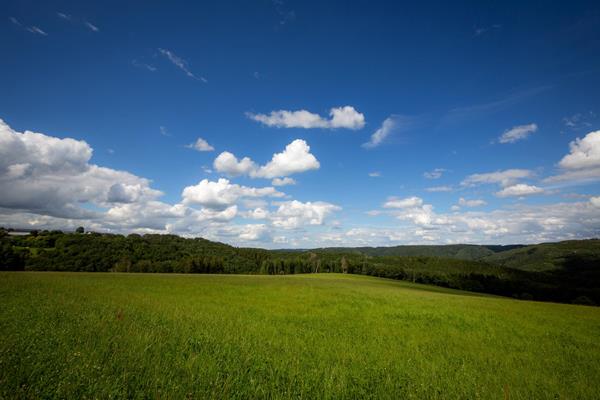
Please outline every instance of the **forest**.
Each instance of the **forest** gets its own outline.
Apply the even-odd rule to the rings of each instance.
[[[600,240],[596,239],[543,244],[530,246],[484,246],[464,245],[442,246],[401,246],[386,248],[338,248],[303,250],[269,250],[253,248],[240,248],[199,238],[187,239],[175,235],[139,234],[124,235],[89,232],[34,231],[22,236],[11,235],[8,230],[0,229],[0,270],[96,272],[239,274],[345,273],[367,275],[524,299],[596,305],[600,303]]]

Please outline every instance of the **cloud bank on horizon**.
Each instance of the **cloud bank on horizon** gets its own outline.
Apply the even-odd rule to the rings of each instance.
[[[436,212],[434,206],[421,197],[390,197],[381,204],[381,208],[368,213],[374,218],[386,217],[395,220],[396,228],[346,228],[332,220],[344,207],[323,200],[299,201],[273,187],[296,183],[287,176],[319,168],[320,164],[304,140],[296,139],[262,167],[247,157],[239,160],[229,152],[222,152],[214,161],[215,170],[227,176],[247,175],[253,178],[274,179],[272,185],[256,187],[240,185],[225,178],[206,179],[182,188],[179,202],[168,203],[159,199],[165,194],[152,187],[152,181],[128,172],[91,164],[93,149],[84,141],[71,138],[59,138],[31,131],[17,132],[0,119],[0,215],[4,224],[21,227],[72,229],[80,224],[101,232],[171,233],[229,241],[235,244],[252,242],[266,246],[308,246],[345,244],[366,245],[429,242],[451,243],[466,242],[531,242],[595,236],[600,226],[600,196],[593,196],[581,201],[536,205],[514,204],[487,211],[458,211],[464,208],[477,208],[488,204],[485,200],[459,197],[451,212]],[[501,189],[493,194],[498,197],[520,197],[545,194],[546,189],[522,182],[534,178],[536,174],[527,170],[513,169],[467,176],[460,184],[464,186],[490,185]],[[569,152],[559,163],[560,167],[586,171],[600,168],[600,130],[572,141]],[[552,181],[560,174],[540,180]]]

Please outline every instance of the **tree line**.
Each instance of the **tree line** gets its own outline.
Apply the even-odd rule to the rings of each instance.
[[[240,248],[199,238],[187,239],[175,235],[139,234],[124,235],[76,232],[67,234],[60,231],[35,231],[23,236],[11,236],[6,230],[0,229],[0,270],[171,273],[265,274],[272,275],[315,273],[343,273],[367,275],[435,285],[450,288],[528,299],[600,304],[600,271],[597,260],[575,258],[566,263],[566,269],[543,272],[528,272],[477,261],[425,256],[373,256],[348,249],[300,251],[274,251],[252,248]]]

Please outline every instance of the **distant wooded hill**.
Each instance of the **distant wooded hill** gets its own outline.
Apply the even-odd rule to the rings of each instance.
[[[337,272],[369,275],[527,299],[600,304],[600,240],[596,239],[529,245],[494,246],[476,245],[414,246],[344,248],[329,248],[306,250],[283,250],[273,251],[251,248],[239,248],[199,238],[187,239],[172,235],[122,235],[91,233],[65,233],[58,231],[33,231],[27,236],[14,236],[0,229],[0,270],[34,270],[57,271],[193,273],[284,274]]]

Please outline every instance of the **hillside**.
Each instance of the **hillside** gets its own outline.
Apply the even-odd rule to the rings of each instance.
[[[392,248],[323,249],[299,251],[270,251],[262,249],[239,248],[198,238],[188,239],[172,235],[144,235],[82,234],[43,231],[24,236],[2,236],[0,230],[0,270],[98,272],[204,273],[288,275],[307,273],[343,273],[368,275],[428,284],[457,289],[519,298],[571,303],[600,304],[600,277],[598,241],[581,241],[539,245],[520,248],[494,247],[497,252],[477,260],[463,259],[494,251],[486,246],[459,245],[447,246],[400,246]],[[403,255],[381,255],[386,252]],[[553,268],[538,268],[542,264]]]
[[[522,247],[522,245],[509,245],[505,246],[497,245],[480,245],[458,244],[456,245],[405,245],[385,247],[359,247],[349,248],[339,247],[315,249],[315,251],[336,253],[341,252],[353,252],[373,256],[423,256],[449,258],[468,260],[478,260],[496,253]]]
[[[554,243],[545,243],[523,247],[496,253],[483,257],[480,260],[506,267],[528,271],[548,271],[560,269],[574,269],[586,267],[600,269],[600,239],[591,239],[589,240],[583,240],[565,241]]]
[[[530,399],[552,398],[597,399],[600,392],[600,344],[596,338],[600,327],[600,308],[518,301],[396,281],[340,274],[318,274],[285,276],[50,273],[0,273],[0,366],[0,398],[308,398],[353,399],[359,398]]]

